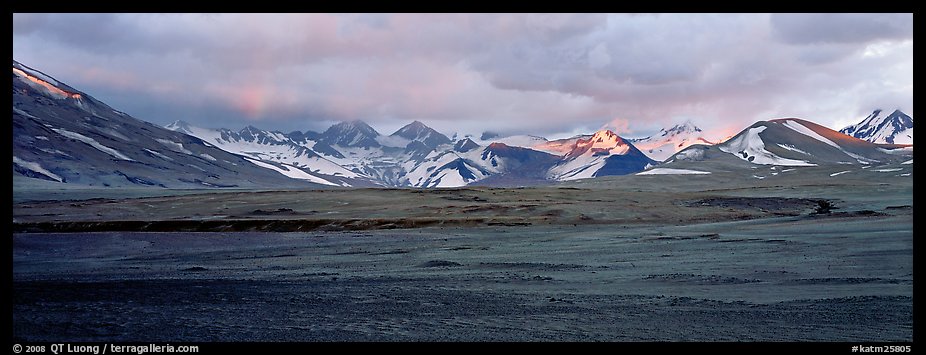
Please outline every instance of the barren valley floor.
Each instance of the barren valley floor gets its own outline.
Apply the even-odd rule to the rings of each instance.
[[[913,217],[911,177],[860,183],[765,183],[717,188],[717,184],[689,179],[675,184],[676,189],[647,190],[645,181],[622,179],[527,189],[357,190],[216,193],[162,197],[14,203],[13,247],[13,339],[32,341],[296,341],[402,340],[797,341],[913,341]],[[822,198],[838,207],[829,213],[815,213]]]

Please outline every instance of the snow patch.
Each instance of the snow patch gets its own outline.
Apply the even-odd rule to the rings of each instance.
[[[55,180],[59,182],[63,182],[63,178],[43,168],[39,163],[27,161],[20,159],[19,157],[13,156],[13,163],[18,165],[29,170],[46,176]]]
[[[205,153],[200,153],[199,156],[208,160],[213,161],[217,161],[217,159],[210,155]]]
[[[838,172],[830,174],[831,177],[836,176],[850,172],[851,171],[840,171],[842,172]]]
[[[841,150],[843,149],[840,146],[828,139],[820,135],[814,131],[810,129],[796,121],[790,120],[786,120],[783,125],[797,132],[817,140]]]
[[[913,159],[906,161],[900,164],[913,164]]]
[[[156,151],[155,151],[145,148],[144,150],[156,156],[169,161],[173,161],[173,159],[166,156]]]
[[[13,112],[14,112],[30,118],[37,119],[39,118],[26,112],[18,108],[14,107],[12,108]]]
[[[287,168],[284,163],[282,168],[274,165],[249,158],[244,158],[258,166],[276,171],[285,176],[296,179],[307,180],[311,182],[333,186],[340,186],[330,182],[321,178],[309,174],[295,167]]]
[[[878,148],[876,148],[888,154],[901,155],[907,155],[913,153],[913,146],[910,146],[906,147],[892,149]]]
[[[169,140],[163,139],[157,139],[155,140],[164,145],[170,149],[174,151],[184,153],[189,155],[193,155],[193,152],[189,151],[190,150],[185,149],[181,143],[175,142]]]
[[[638,173],[635,175],[698,175],[711,174],[711,172],[692,170],[686,169],[664,168],[656,168],[654,169]]]
[[[904,170],[901,168],[888,168],[884,169],[876,169],[872,171],[883,172],[894,172]]]
[[[92,138],[73,132],[64,129],[52,128],[52,130],[59,134],[68,138],[74,139],[80,141],[93,147],[118,159],[130,161],[135,161],[127,156],[114,149],[101,144]]]
[[[796,166],[813,166],[817,165],[805,161],[782,158],[766,150],[765,145],[759,134],[768,128],[765,126],[750,128],[746,132],[719,146],[720,150],[734,155],[742,159],[756,164],[769,165]]]
[[[64,156],[71,157],[71,155],[56,149],[50,149],[40,148],[39,150],[46,153],[52,154],[56,154]]]
[[[787,150],[797,152],[805,155],[812,156],[812,155],[804,151],[794,147],[793,145],[788,145],[777,143],[778,146]]]

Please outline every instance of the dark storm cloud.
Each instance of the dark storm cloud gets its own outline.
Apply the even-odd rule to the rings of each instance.
[[[539,134],[580,132],[609,124],[639,135],[685,119],[719,130],[739,129],[757,120],[798,115],[838,128],[882,105],[898,105],[912,115],[912,15],[873,15],[661,14],[649,15],[550,14],[14,14],[14,58],[54,76],[140,118],[163,124],[180,118],[202,126],[238,127],[249,124],[272,129],[322,129],[333,121],[360,118],[387,132],[414,118],[446,131],[516,130]]]

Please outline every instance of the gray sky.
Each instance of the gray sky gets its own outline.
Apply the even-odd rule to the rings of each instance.
[[[784,117],[805,118],[836,129],[855,123],[877,108],[900,109],[913,117],[913,14],[500,14],[13,14],[13,59],[54,77],[140,119],[164,125],[180,118],[199,126],[239,129],[249,124],[269,130],[323,130],[339,120],[363,119],[385,135],[415,119],[444,132],[514,131],[556,137],[608,127],[627,137],[643,136],[688,119],[717,136],[733,134],[756,121]]]

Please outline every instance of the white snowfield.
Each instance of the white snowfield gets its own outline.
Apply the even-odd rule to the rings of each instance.
[[[843,149],[839,145],[824,137],[819,134],[796,121],[788,120],[783,123],[783,125],[797,132],[812,138],[841,150]]]
[[[711,172],[694,170],[686,169],[664,168],[656,168],[649,170],[638,173],[635,175],[702,175],[711,174]]]
[[[425,161],[420,163],[409,161],[403,164],[408,172],[406,176],[410,184],[416,187],[460,187],[488,177],[470,162],[481,161],[487,146],[480,149],[476,149],[463,153],[453,151],[439,152],[433,152],[429,154]],[[475,179],[467,179],[462,176],[457,169],[445,169],[437,172],[437,169],[458,159],[463,159],[465,167],[474,175]],[[493,173],[499,172],[504,166],[504,160],[498,160],[493,154],[486,154],[486,163],[481,167]],[[497,166],[491,166],[494,159]]]
[[[53,131],[63,136],[80,141],[91,146],[96,149],[108,154],[118,159],[129,161],[134,161],[134,160],[112,148],[101,144],[92,138],[73,132],[64,129],[52,128]]]
[[[894,137],[894,144],[913,144],[913,140],[914,130],[912,127],[898,133]],[[884,140],[882,133],[882,139],[880,140]]]
[[[289,165],[298,170],[307,170],[314,173],[351,178],[358,178],[358,174],[339,165],[327,159],[302,155],[291,146],[286,144],[266,144],[237,140],[227,141],[222,139],[221,132],[217,130],[203,128],[186,125],[182,127],[178,121],[166,127],[201,139],[206,143],[233,154],[244,155],[252,159],[275,162]],[[286,137],[276,132],[267,132],[271,138],[281,143],[288,141]],[[308,145],[314,145],[313,141]]]
[[[549,174],[552,179],[567,181],[590,178],[594,177],[594,175],[605,163],[606,156],[581,156],[571,160],[567,161],[550,169]]]
[[[16,156],[13,156],[13,163],[18,165],[29,170],[46,176],[55,180],[59,182],[63,182],[63,178],[43,168],[39,163],[27,161],[20,158]]]
[[[321,184],[333,186],[339,186],[339,185],[309,174],[294,167],[278,167],[274,165],[246,157],[245,159],[258,166],[276,171],[291,178],[299,179]]]
[[[764,142],[759,134],[768,128],[765,126],[750,128],[744,133],[718,146],[721,151],[732,154],[743,160],[749,161],[749,157],[754,158],[750,161],[754,164],[769,165],[792,166],[813,166],[817,165],[806,161],[782,158],[766,150]],[[748,157],[744,157],[740,152],[746,152]]]

